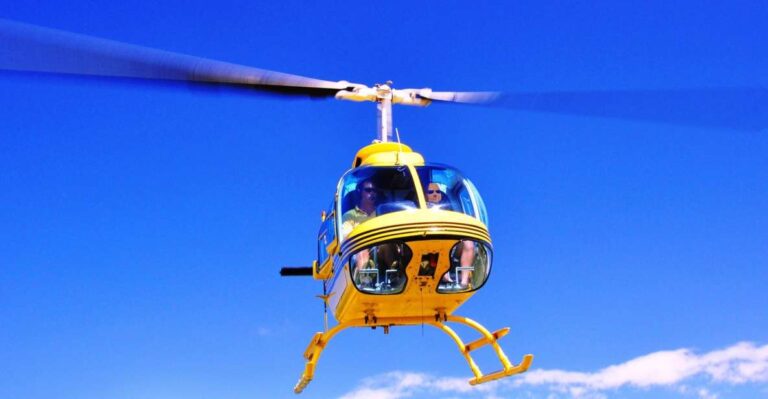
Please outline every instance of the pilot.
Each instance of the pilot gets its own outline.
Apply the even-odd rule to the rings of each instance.
[[[357,184],[356,191],[356,204],[354,208],[346,212],[342,216],[342,225],[341,232],[342,238],[346,237],[357,225],[376,215],[377,189],[371,180],[363,180]]]
[[[446,210],[451,210],[450,206],[444,193],[441,189],[441,184],[434,182],[430,182],[425,190],[428,208],[438,208]],[[461,267],[472,267],[475,259],[475,245],[473,241],[467,240],[462,240],[460,245],[458,252]],[[458,282],[459,287],[463,289],[468,287],[471,271],[463,270],[459,271]],[[452,277],[450,271],[445,273],[442,278],[443,282],[454,284],[456,283]]]
[[[356,204],[354,208],[344,213],[342,217],[341,235],[343,239],[359,224],[371,218],[376,216],[377,188],[370,179],[359,181],[356,188]],[[356,274],[360,269],[370,269],[376,266],[371,265],[370,252],[366,249],[356,254],[354,258]],[[358,277],[361,283],[370,284],[373,279],[368,275]]]

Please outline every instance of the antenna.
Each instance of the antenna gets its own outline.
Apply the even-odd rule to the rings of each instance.
[[[396,164],[399,164],[400,162],[400,155],[402,152],[402,144],[400,138],[399,131],[396,127],[395,129],[396,137],[398,144],[398,151],[396,154]]]

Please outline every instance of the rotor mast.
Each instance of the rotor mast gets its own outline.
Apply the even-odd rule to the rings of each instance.
[[[384,143],[392,140],[392,96],[391,81],[388,81],[384,84],[378,84],[375,86],[377,107],[377,131],[379,141]]]
[[[388,142],[392,141],[393,124],[392,123],[392,104],[399,104],[424,107],[431,103],[429,96],[433,92],[429,89],[391,89],[392,82],[388,81],[382,84],[377,84],[372,87],[356,84],[350,84],[347,82],[343,81],[339,84],[344,84],[352,86],[349,90],[341,90],[335,94],[335,98],[341,100],[358,101],[356,102],[368,101],[377,103],[377,139],[381,142]]]

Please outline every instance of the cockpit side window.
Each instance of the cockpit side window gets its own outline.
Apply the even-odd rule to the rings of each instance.
[[[339,190],[339,235],[342,240],[356,227],[369,219],[389,213],[418,208],[414,182],[408,168],[404,166],[394,166],[390,167],[362,167],[352,170],[342,178]]]

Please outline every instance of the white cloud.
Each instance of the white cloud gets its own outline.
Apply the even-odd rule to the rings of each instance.
[[[461,394],[469,392],[486,393],[490,395],[488,399],[493,398],[494,385],[470,386],[465,378],[457,378],[437,377],[424,373],[393,371],[364,379],[358,388],[344,395],[339,399],[395,399],[406,398],[414,396],[419,397],[423,392]]]
[[[358,389],[343,396],[341,399],[395,399],[405,397],[402,392],[397,392],[385,387],[385,388],[372,389],[363,387]]]
[[[479,397],[494,398],[506,392],[515,392],[519,395],[530,389],[543,389],[550,392],[548,397],[589,399],[606,398],[611,391],[623,388],[670,388],[686,395],[694,395],[701,399],[717,399],[718,395],[710,390],[718,384],[768,383],[768,344],[760,347],[748,342],[741,342],[726,348],[699,355],[689,349],[681,349],[655,352],[635,358],[620,364],[609,366],[595,372],[535,369],[510,379],[473,387],[467,384],[467,378],[438,377],[423,373],[393,372],[365,379],[358,388],[344,395],[342,399],[372,398],[377,399],[396,399],[425,396],[431,394],[474,394]],[[694,388],[688,385],[693,378],[704,378],[706,387]]]
[[[715,394],[711,393],[707,390],[708,389],[702,388],[697,391],[697,393],[700,399],[716,399],[719,397]]]
[[[701,375],[708,377],[713,381],[734,384],[768,381],[768,345],[758,347],[751,343],[743,342],[727,348],[699,355],[688,349],[680,349],[668,351],[661,351],[638,357],[621,364],[610,366],[593,373],[570,372],[561,370],[533,370],[518,377],[512,384],[516,386],[530,385],[539,386],[543,385],[568,388],[578,387],[590,391],[600,391],[619,388],[626,386],[643,387],[672,386],[692,377]]]

